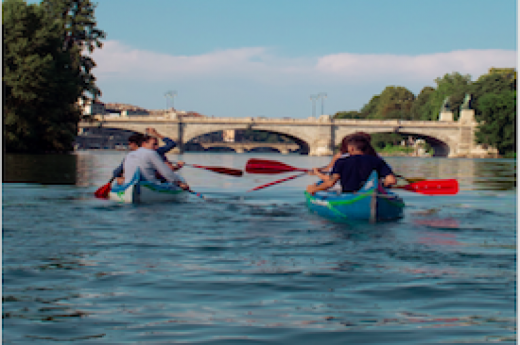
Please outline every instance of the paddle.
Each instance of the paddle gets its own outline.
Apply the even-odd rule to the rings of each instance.
[[[457,194],[459,190],[458,181],[454,179],[439,179],[435,180],[426,180],[413,183],[403,186],[394,186],[391,188],[401,189],[422,194],[429,195],[452,195]]]
[[[302,172],[307,172],[311,170],[307,169],[302,169],[298,168],[276,161],[272,160],[256,159],[251,159],[246,163],[246,167],[245,169],[247,173],[258,174],[275,174],[287,172],[297,171]]]
[[[426,179],[422,178],[407,178],[401,175],[394,175],[398,178],[400,178],[404,180],[409,183],[413,183],[417,182],[426,181]]]
[[[114,176],[108,183],[102,186],[97,190],[94,192],[95,197],[103,199],[107,199],[110,191],[111,189],[111,184],[115,178]]]
[[[202,166],[194,164],[185,164],[183,165],[192,167],[196,168],[199,168],[215,172],[216,173],[224,174],[238,177],[243,175],[243,171],[238,169],[234,169],[222,167]]]
[[[271,182],[254,188],[247,191],[248,192],[254,191],[275,185],[286,181],[291,180],[296,178],[307,174],[305,171],[304,173],[293,175],[289,177]]]

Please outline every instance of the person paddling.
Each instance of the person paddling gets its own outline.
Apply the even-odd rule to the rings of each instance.
[[[330,177],[321,172],[319,168],[315,168],[308,174],[317,176],[323,180],[323,183],[319,185],[309,185],[306,190],[313,196],[315,192],[326,190],[334,186],[339,180],[341,185],[343,193],[350,192],[356,192],[361,188],[368,178],[372,171],[376,170],[380,178],[384,178],[383,184],[386,188],[397,183],[396,178],[392,170],[386,162],[375,153],[375,151],[367,138],[359,135],[343,139],[345,143],[349,157],[340,158],[335,161]]]
[[[140,147],[136,150],[129,153],[124,161],[125,183],[129,183],[133,179],[135,172],[139,169],[143,180],[156,183],[162,183],[156,176],[157,172],[166,180],[171,183],[176,185],[185,190],[189,190],[189,186],[168,166],[154,148],[157,144],[157,138],[151,136],[145,135],[142,140]]]
[[[355,132],[344,137],[341,143],[339,152],[332,157],[331,162],[327,166],[323,168],[319,168],[320,171],[323,172],[331,173],[333,167],[335,163],[338,159],[348,157],[349,155],[347,147],[347,141],[351,138],[356,137],[360,137],[365,138],[369,143],[371,140],[371,135],[365,132]],[[368,154],[377,155],[373,147]]]
[[[154,148],[156,151],[170,168],[173,172],[183,167],[184,162],[180,161],[175,165],[168,161],[165,154],[171,150],[177,145],[176,142],[169,138],[161,135],[153,128],[146,128],[146,134],[154,136],[160,138],[166,145],[159,147],[157,142]],[[140,146],[145,135],[139,133],[131,135],[128,139],[128,146],[131,152],[137,150]],[[113,171],[113,178],[116,178],[118,184],[123,184],[124,180],[123,171],[124,158],[119,166]]]

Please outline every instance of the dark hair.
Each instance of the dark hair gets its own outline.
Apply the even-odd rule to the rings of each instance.
[[[355,135],[352,135],[348,138],[344,139],[345,143],[345,147],[352,146],[364,153],[362,154],[368,155],[377,156],[376,152],[365,135],[359,135],[353,134]]]
[[[343,154],[348,152],[348,141],[353,138],[359,138],[364,140],[367,141],[371,149],[371,150],[368,154],[373,155],[377,155],[375,151],[370,144],[371,138],[370,134],[369,134],[365,132],[356,132],[346,136],[342,139],[341,147],[340,145],[340,150]]]
[[[152,135],[145,134],[144,136],[143,134],[142,140],[140,146],[145,143],[151,140],[152,139],[153,139],[157,140],[158,143],[158,140],[155,136],[150,136]]]
[[[132,135],[128,138],[128,142],[130,143],[134,143],[139,146],[140,146],[143,140],[144,135],[139,133],[137,133]]]

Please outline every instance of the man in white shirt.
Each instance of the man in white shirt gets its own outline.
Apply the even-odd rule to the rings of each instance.
[[[156,176],[157,172],[168,181],[179,186],[180,187],[185,190],[189,190],[189,186],[181,180],[181,178],[175,173],[169,167],[155,150],[157,143],[157,138],[146,135],[143,140],[140,147],[136,150],[129,153],[124,161],[125,183],[127,183],[131,181],[137,169],[140,169],[141,175],[144,180],[156,183],[162,182]]]

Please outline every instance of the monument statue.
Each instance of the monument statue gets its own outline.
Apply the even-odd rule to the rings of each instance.
[[[463,110],[469,110],[470,108],[471,95],[470,94],[466,94],[464,99],[463,103],[460,108],[461,112]]]
[[[451,112],[449,100],[449,97],[446,97],[441,107],[440,113],[447,112]]]

